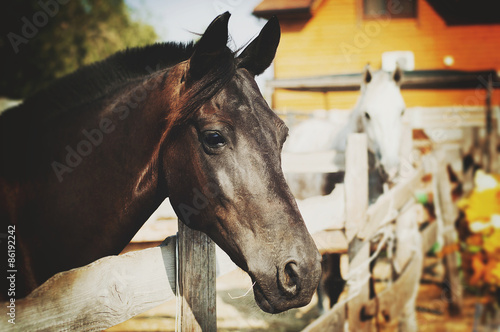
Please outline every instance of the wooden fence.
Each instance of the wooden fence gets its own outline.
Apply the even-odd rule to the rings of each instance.
[[[349,139],[346,155],[345,198],[345,228],[320,231],[313,235],[320,252],[348,253],[350,262],[348,301],[339,303],[308,327],[304,331],[323,331],[327,325],[329,330],[343,330],[346,321],[351,331],[368,331],[373,317],[380,313],[389,318],[403,317],[402,321],[410,327],[414,316],[414,303],[422,266],[422,255],[434,244],[438,231],[438,223],[431,223],[419,233],[415,228],[422,215],[420,205],[416,203],[413,194],[425,173],[433,173],[437,200],[439,207],[438,217],[448,232],[451,242],[454,235],[452,224],[457,213],[450,198],[450,189],[443,158],[419,163],[416,168],[406,172],[403,180],[371,206],[367,205],[368,189],[366,151],[366,136],[354,133]],[[0,320],[0,330],[25,331],[100,331],[124,321],[161,303],[177,297],[178,331],[216,331],[215,294],[215,278],[236,268],[225,254],[218,250],[209,238],[198,232],[189,229],[180,224],[178,236],[167,238],[161,246],[129,253],[122,255],[103,258],[86,266],[57,274],[25,298],[16,301],[16,324],[12,325],[5,319]],[[398,277],[388,289],[373,298],[369,297],[369,262],[374,258],[369,244],[382,234],[393,234],[401,242],[410,245],[397,247],[394,262]],[[459,281],[452,284],[455,304],[460,302]],[[3,318],[7,316],[6,303],[2,303]],[[448,258],[448,268],[453,269],[453,260]],[[414,230],[409,233],[405,229]]]
[[[215,277],[236,268],[224,254],[215,255],[215,246],[209,238],[180,224],[178,239],[170,237],[159,247],[132,252],[119,256],[106,257],[86,266],[57,274],[27,297],[16,301],[16,325],[11,325],[2,319],[0,329],[18,331],[68,330],[83,331],[98,331],[117,324],[173,298],[178,297],[178,330],[183,331],[212,331],[216,330],[215,295]],[[365,210],[367,203],[366,153],[358,153],[366,150],[366,136],[357,134],[350,138],[347,158],[349,163],[345,186],[346,210],[346,230],[321,231],[315,237],[321,252],[349,252],[352,257],[350,270],[360,267],[367,275],[369,271],[365,261],[370,257],[369,244],[370,234],[365,234],[367,228],[377,230],[388,224],[386,201],[390,203],[391,210],[400,210],[412,196],[412,189],[424,174],[421,167],[394,189],[379,203]],[[367,283],[362,285],[360,294],[348,303],[351,313],[355,310],[364,310],[370,313]],[[422,265],[417,262],[404,269],[413,272]],[[350,314],[352,327],[364,323]]]

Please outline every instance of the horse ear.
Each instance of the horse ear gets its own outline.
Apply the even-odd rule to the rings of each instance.
[[[367,64],[364,69],[362,76],[363,82],[362,80],[363,85],[366,85],[371,82],[372,78],[372,75],[370,70],[370,66],[371,65]]]
[[[396,64],[396,68],[392,75],[393,80],[394,80],[397,86],[401,85],[401,83],[403,76],[403,71],[400,67],[399,64]]]
[[[251,73],[254,75],[259,75],[265,71],[271,64],[274,58],[280,40],[281,32],[279,22],[277,18],[274,15],[265,25],[259,34],[243,51],[238,58],[238,67],[247,69]]]
[[[202,77],[213,67],[213,62],[217,60],[221,54],[225,51],[228,39],[228,21],[230,16],[230,12],[225,12],[214,19],[208,27],[200,40],[196,43],[194,52],[189,61],[189,77],[193,79],[198,79]]]

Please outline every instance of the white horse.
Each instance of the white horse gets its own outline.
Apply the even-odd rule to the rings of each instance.
[[[367,134],[368,140],[369,170],[369,198],[372,203],[383,191],[384,183],[393,181],[398,174],[402,124],[401,119],[405,109],[405,104],[401,94],[400,87],[402,72],[398,66],[392,74],[381,71],[372,74],[367,65],[362,76],[361,93],[356,105],[350,113],[342,112],[316,112],[314,117],[291,128],[288,138],[283,149],[283,153],[305,153],[336,150],[335,163],[339,169],[345,169],[345,154],[347,139],[350,133],[363,132]],[[310,197],[330,194],[337,183],[343,182],[343,172],[336,173],[315,173],[285,174],[288,184],[296,198],[303,199]],[[345,283],[340,273],[339,263],[340,255],[334,254],[323,256],[323,277],[318,292],[318,306],[323,312],[323,290],[327,294],[330,300],[330,308],[337,302]]]
[[[349,115],[346,124],[339,123],[339,116],[333,113],[321,119],[317,117],[304,121],[292,128],[283,150],[284,153],[300,153],[336,150],[335,163],[340,169],[344,169],[347,138],[350,133],[363,132],[367,133],[370,165],[370,199],[374,200],[376,196],[382,193],[382,186],[384,182],[394,179],[399,167],[399,160],[401,136],[401,118],[405,109],[405,104],[400,89],[402,73],[398,66],[392,74],[382,71],[372,73],[367,65],[362,75],[361,94],[356,105]],[[342,181],[342,176],[338,174],[309,174],[286,174],[288,183],[296,198],[304,199],[308,197],[328,194],[334,188],[334,184]]]

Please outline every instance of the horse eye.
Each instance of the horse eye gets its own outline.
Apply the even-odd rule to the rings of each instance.
[[[222,147],[226,144],[226,140],[225,139],[219,132],[213,131],[207,131],[203,133],[203,141],[208,147],[213,148],[218,148]]]
[[[401,115],[402,117],[405,113],[405,109],[403,109],[401,113]]]
[[[369,120],[370,120],[371,117],[370,116],[366,111],[365,114],[364,113],[366,119]]]

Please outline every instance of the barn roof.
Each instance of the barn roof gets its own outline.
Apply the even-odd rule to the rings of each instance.
[[[405,71],[403,77],[401,88],[404,89],[465,89],[486,88],[490,79],[492,82],[492,88],[500,88],[500,79],[498,74],[495,70],[477,71],[441,70],[417,70],[413,71]],[[273,88],[297,91],[316,91],[320,92],[339,91],[354,91],[359,90],[362,77],[362,73],[354,73],[351,74],[315,76],[291,79],[277,79],[269,81],[268,85]]]
[[[268,19],[275,15],[282,19],[299,19],[310,18],[314,13],[322,0],[264,0],[254,8],[253,15]]]

